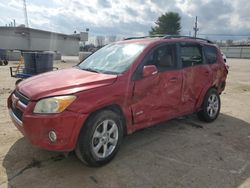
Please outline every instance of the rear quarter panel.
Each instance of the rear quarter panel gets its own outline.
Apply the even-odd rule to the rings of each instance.
[[[202,92],[201,93],[198,101],[196,105],[196,109],[200,110],[199,109],[201,106],[203,102],[203,100],[208,90],[213,87],[217,89],[218,93],[221,94],[225,88],[225,84],[228,72],[228,71],[225,64],[223,59],[221,55],[220,55],[221,53],[219,49],[217,47],[217,61],[215,64],[211,64],[212,76],[211,80],[212,78],[211,84],[210,84],[203,88]]]

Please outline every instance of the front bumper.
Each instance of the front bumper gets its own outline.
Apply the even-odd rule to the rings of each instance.
[[[12,102],[12,95],[8,98],[8,103],[9,113],[13,123],[26,138],[35,146],[39,147],[43,149],[55,151],[70,151],[74,150],[78,137],[80,131],[85,120],[88,115],[81,114],[74,112],[65,110],[64,112],[57,114],[33,114],[32,110],[35,104],[31,102],[27,105],[25,109],[17,104],[16,108],[19,108],[23,113],[21,118],[16,116],[13,111]],[[57,135],[57,139],[55,142],[51,142],[48,136],[50,131],[54,131]]]

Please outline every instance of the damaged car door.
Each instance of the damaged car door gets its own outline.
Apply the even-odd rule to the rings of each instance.
[[[177,115],[179,111],[178,107],[180,102],[182,83],[182,74],[177,65],[176,44],[165,44],[154,48],[144,59],[138,69],[137,74],[140,74],[140,77],[134,81],[133,102],[132,108],[133,114],[134,123],[141,127],[145,127],[154,123],[159,122],[163,120],[171,118]],[[151,73],[152,74],[148,73],[148,69],[152,69]]]

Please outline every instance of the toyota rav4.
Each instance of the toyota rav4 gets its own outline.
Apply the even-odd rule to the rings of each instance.
[[[107,45],[91,55],[76,66],[72,68],[55,71],[34,76],[19,83],[8,99],[9,113],[14,124],[33,145],[49,150],[66,152],[74,150],[79,159],[93,166],[99,166],[108,163],[116,154],[124,136],[140,129],[148,127],[167,120],[195,112],[202,121],[211,122],[218,117],[220,110],[220,95],[224,89],[228,72],[218,47],[210,41],[203,39],[178,36],[167,36],[154,38],[147,37],[127,39]]]

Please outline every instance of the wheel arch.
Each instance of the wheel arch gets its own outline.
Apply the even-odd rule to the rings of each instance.
[[[90,119],[91,118],[102,111],[106,110],[110,110],[114,112],[119,115],[120,115],[121,118],[124,131],[123,131],[125,136],[126,134],[127,136],[127,125],[125,116],[123,111],[121,107],[117,104],[110,104],[112,105],[108,105],[100,108],[92,112],[88,115],[86,119],[83,123],[81,128],[78,134],[78,136],[77,141],[79,137],[81,131],[83,131],[85,126],[84,126]]]
[[[126,123],[124,115],[122,109],[119,105],[115,104],[111,104],[113,105],[108,105],[98,109],[90,113],[85,120],[79,132],[79,134],[76,140],[75,151],[76,155],[79,159],[85,163],[90,165],[91,166],[100,166],[105,164],[110,161],[114,157],[118,150],[120,143],[121,145],[122,138],[126,133]],[[105,114],[99,114],[106,111],[106,113],[112,115],[111,111],[117,114],[121,117],[121,118],[123,129],[123,135],[121,134],[120,138],[117,143],[118,143],[113,153],[103,160],[104,161],[95,158],[91,153],[90,149],[88,148],[92,147],[88,144],[90,140],[88,139],[92,139],[92,131],[96,129],[93,129],[91,121],[93,121],[95,117],[99,116],[100,117],[105,118]],[[116,119],[117,119],[116,116],[112,116]]]
[[[109,105],[102,108],[98,110],[97,111],[99,112],[105,110],[110,110],[118,114],[121,118],[124,131],[124,135],[128,134],[127,133],[127,124],[125,115],[121,107],[117,104],[111,104],[113,105]]]
[[[214,89],[217,90],[218,93],[218,86],[216,86],[216,84],[213,85],[207,88],[204,88],[201,93],[197,103],[196,106],[196,110],[199,111],[201,107],[202,103],[203,105],[204,98],[206,94],[210,89]]]

